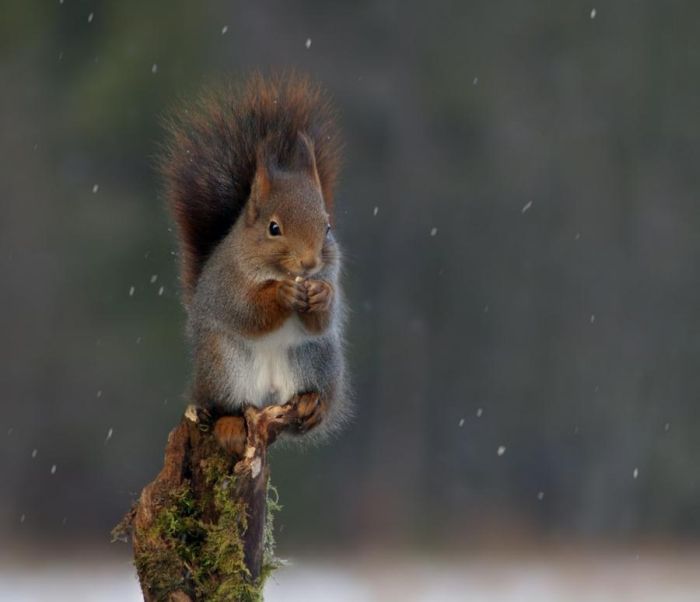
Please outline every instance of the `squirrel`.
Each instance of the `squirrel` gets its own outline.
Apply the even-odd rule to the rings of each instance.
[[[160,163],[168,201],[177,228],[181,251],[182,289],[194,366],[191,393],[194,403],[212,415],[216,439],[226,450],[241,454],[245,439],[245,424],[241,416],[247,406],[263,407],[272,404],[295,404],[297,420],[286,431],[292,435],[305,435],[303,440],[314,440],[338,430],[349,414],[343,345],[343,327],[346,311],[339,280],[341,253],[334,233],[333,191],[339,169],[341,147],[334,111],[324,92],[307,78],[292,74],[269,79],[255,74],[243,84],[206,92],[196,103],[176,110],[167,121],[168,140]]]

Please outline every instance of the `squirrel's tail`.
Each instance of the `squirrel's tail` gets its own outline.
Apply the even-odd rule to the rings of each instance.
[[[332,214],[333,189],[339,166],[340,144],[333,111],[323,91],[307,79],[293,74],[267,79],[256,73],[243,86],[230,86],[208,91],[195,103],[176,110],[167,121],[169,137],[160,161],[168,202],[178,227],[181,250],[183,292],[187,303],[195,287],[205,261],[230,230],[240,214],[249,196],[259,150],[264,145],[266,159],[283,168],[291,161],[299,132],[306,134],[313,143],[317,170],[328,212]]]

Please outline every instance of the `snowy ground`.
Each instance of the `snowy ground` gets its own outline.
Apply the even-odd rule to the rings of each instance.
[[[695,602],[700,599],[700,573],[697,555],[640,557],[601,555],[550,558],[532,558],[450,561],[438,563],[416,559],[393,562],[356,561],[347,563],[300,561],[277,572],[266,588],[266,602],[314,602],[318,601],[353,602],[400,600],[422,602],[464,601],[473,602],[618,602],[623,599],[638,602]],[[133,570],[127,563],[98,564],[90,561],[38,566],[32,569],[4,561],[0,565],[0,600],[16,602],[138,602],[141,598]]]

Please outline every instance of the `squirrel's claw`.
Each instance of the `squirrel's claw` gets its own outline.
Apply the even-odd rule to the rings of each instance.
[[[323,419],[326,413],[327,408],[319,393],[313,392],[296,395],[290,402],[295,406],[297,416],[296,420],[290,425],[290,430],[298,434],[302,434],[307,432],[318,425]]]
[[[319,280],[313,280],[307,282],[306,290],[308,295],[307,311],[311,313],[316,312],[328,311],[331,305],[333,296],[333,291],[331,286],[327,282]]]
[[[308,305],[308,296],[305,288],[303,282],[298,282],[291,280],[284,280],[279,283],[278,288],[278,300],[282,306],[293,311],[301,311],[306,309]]]

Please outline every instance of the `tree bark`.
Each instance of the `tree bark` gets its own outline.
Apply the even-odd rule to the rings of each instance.
[[[225,600],[261,600],[265,575],[275,566],[270,541],[267,537],[269,470],[266,450],[281,431],[297,420],[296,407],[289,403],[282,406],[269,406],[260,410],[250,407],[245,410],[246,443],[242,456],[236,457],[221,448],[213,434],[213,423],[206,412],[190,405],[180,423],[171,431],[166,448],[163,468],[155,479],[145,487],[131,511],[115,529],[115,536],[131,534],[135,564],[145,601],[191,602]]]

